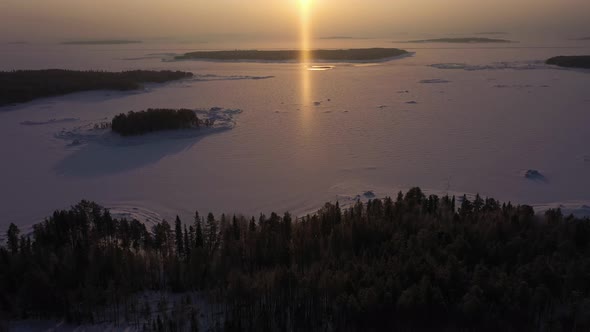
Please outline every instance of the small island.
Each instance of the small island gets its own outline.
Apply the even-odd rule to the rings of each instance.
[[[32,70],[0,71],[0,106],[31,101],[35,99],[63,95],[76,92],[99,90],[114,90],[123,91],[140,89],[144,83],[160,83],[192,77],[193,73],[177,71],[156,71],[140,70],[117,72],[93,71],[81,71],[54,69],[46,70]]]
[[[546,61],[546,64],[558,66],[568,68],[579,68],[590,69],[590,55],[584,55],[580,56],[559,56],[551,58]]]
[[[246,50],[235,50],[231,51],[200,51],[187,53],[183,55],[174,57],[177,60],[207,60],[230,61],[300,61],[302,57],[300,50],[278,50],[274,51]],[[409,53],[404,50],[393,48],[369,48],[367,49],[351,49],[329,50],[310,50],[308,58],[311,61],[381,61],[391,58],[407,54]]]
[[[200,120],[194,111],[189,109],[149,109],[144,111],[123,113],[114,117],[111,123],[111,127],[112,131],[123,136],[136,136],[158,131],[185,129],[198,128],[201,126],[209,127],[213,125],[213,121],[208,119],[204,120]]]
[[[63,42],[60,44],[65,45],[117,45],[134,44],[138,44],[142,43],[142,41],[136,40],[83,40],[81,41],[71,41]]]
[[[441,38],[435,39],[413,40],[403,42],[405,43],[462,43],[476,44],[479,43],[512,43],[512,41],[503,39],[488,38],[476,37],[469,37],[465,38]]]

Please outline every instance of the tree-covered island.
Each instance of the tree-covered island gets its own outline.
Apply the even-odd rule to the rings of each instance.
[[[200,51],[187,53],[174,58],[177,60],[207,60],[230,61],[300,61],[303,53],[299,50],[231,50],[229,51]],[[306,56],[309,61],[381,61],[391,58],[407,54],[409,53],[404,50],[393,48],[369,48],[365,49],[350,49],[328,50],[310,50]]]

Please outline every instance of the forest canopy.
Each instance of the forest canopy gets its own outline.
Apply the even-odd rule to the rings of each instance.
[[[55,69],[46,70],[26,70],[0,71],[0,106],[25,102],[40,98],[64,95],[70,93],[95,90],[118,90],[123,91],[139,89],[145,83],[160,83],[192,77],[193,73],[177,71],[158,71],[138,70],[118,72],[94,71],[82,71]]]
[[[426,195],[417,187],[395,198],[375,199],[343,208],[337,203],[327,203],[315,214],[296,219],[288,213],[248,218],[240,215],[202,216],[197,210],[192,221],[162,221],[149,225],[133,220],[113,218],[108,209],[84,200],[70,209],[56,211],[43,222],[35,225],[31,234],[24,234],[12,223],[6,233],[6,245],[0,248],[0,315],[11,318],[64,318],[72,322],[97,322],[100,308],[117,308],[107,311],[113,321],[130,320],[148,330],[171,331],[196,327],[192,309],[172,315],[142,308],[145,304],[132,302],[132,295],[151,290],[167,290],[180,293],[195,291],[215,296],[223,313],[217,317],[219,330],[234,331],[360,331],[400,330],[479,331],[588,331],[590,323],[590,220],[564,216],[558,208],[537,216],[530,206],[499,202],[493,199]]]

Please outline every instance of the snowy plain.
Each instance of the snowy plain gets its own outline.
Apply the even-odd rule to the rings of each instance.
[[[118,70],[144,69],[192,71],[196,78],[159,85],[147,85],[143,91],[125,92],[104,91],[80,93],[0,108],[0,230],[13,222],[26,229],[58,209],[67,208],[82,199],[93,200],[117,213],[149,222],[163,218],[171,221],[177,214],[188,223],[195,211],[251,215],[289,211],[297,216],[313,211],[327,201],[348,203],[370,190],[379,198],[417,185],[430,194],[479,194],[501,200],[537,206],[539,210],[560,205],[580,215],[590,215],[590,71],[566,70],[544,65],[543,60],[556,55],[590,54],[590,42],[525,42],[510,46],[395,44],[385,40],[362,40],[316,47],[400,47],[416,53],[412,56],[377,64],[348,63],[321,64],[322,71],[294,63],[231,63],[188,61],[163,61],[176,54],[202,49],[204,45],[179,45],[71,46],[43,44],[0,45],[0,70],[52,68]],[[90,140],[75,143],[61,135],[85,126],[110,120],[116,113],[158,107],[242,110],[231,114],[231,128],[185,137],[164,134],[148,137],[133,144],[111,144]],[[544,182],[525,178],[526,170],[538,170],[545,178]]]

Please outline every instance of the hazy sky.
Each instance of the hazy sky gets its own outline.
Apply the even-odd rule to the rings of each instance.
[[[299,0],[0,0],[0,40],[22,40],[94,38],[156,38],[161,37],[206,38],[229,35],[288,38],[297,35],[298,28]],[[344,35],[389,37],[406,33],[432,33],[473,32],[485,30],[554,32],[575,35],[590,34],[590,0],[585,0],[312,0],[314,31],[315,36]]]

